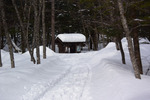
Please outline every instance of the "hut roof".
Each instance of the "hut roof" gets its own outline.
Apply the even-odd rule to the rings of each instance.
[[[67,34],[69,33],[63,33],[65,34],[60,34],[55,38],[57,39],[58,38],[63,42],[85,42],[86,40],[86,38],[83,34],[79,33],[71,33]]]

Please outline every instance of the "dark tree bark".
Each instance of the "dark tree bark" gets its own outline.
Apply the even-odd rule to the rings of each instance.
[[[114,39],[116,46],[116,50],[120,50],[118,40],[116,36]]]
[[[96,50],[94,51],[98,50],[98,34],[94,33],[92,37],[95,39],[93,39],[93,43],[94,47],[93,50]]]
[[[52,41],[52,50],[55,51],[55,0],[51,0],[51,27]]]
[[[90,32],[89,31],[90,36],[89,34],[89,41],[90,39],[89,44],[89,49],[92,50],[93,48],[93,43],[94,45],[93,41],[93,37],[92,37]]]
[[[37,64],[38,64],[42,63],[40,61],[40,51],[39,46],[40,44],[39,41],[40,43],[39,39],[40,41],[39,37],[40,33],[39,32],[40,22],[41,8],[41,1],[39,0],[39,3],[38,0],[33,0],[34,14],[34,29],[35,41],[36,45],[35,43],[36,47],[36,54],[37,60]]]
[[[96,27],[94,30],[93,38],[95,39],[93,39],[94,45],[93,51],[94,50],[98,50],[98,32]]]
[[[134,71],[135,77],[139,79],[141,79],[141,78],[138,67],[134,53],[134,50],[131,35],[130,37],[130,32],[128,27],[126,18],[124,14],[124,10],[123,5],[121,0],[118,0],[118,5],[120,13],[122,25],[125,32],[128,44],[128,47],[131,60]]]
[[[2,25],[1,18],[1,14],[0,16],[0,67],[2,67],[2,63],[1,52],[1,45],[2,37],[1,39],[2,35]]]
[[[122,61],[123,64],[126,64],[124,51],[122,46],[121,37],[119,35],[118,40],[119,48],[121,53]]]
[[[0,67],[2,67],[2,63],[1,54],[1,48],[0,50]]]
[[[12,3],[14,7],[19,21],[21,28],[22,32],[21,33],[21,45],[22,53],[24,53],[26,48],[25,43],[25,27],[24,26],[20,15],[16,4],[15,1],[16,0],[12,0]]]
[[[26,36],[25,37],[27,48],[29,52],[31,58],[31,62],[32,60],[35,65],[36,60],[35,62],[35,59],[33,55],[33,52],[34,48],[31,49],[28,41],[28,37],[29,27],[29,22],[30,18],[31,6],[29,6],[27,19],[28,21],[27,20],[26,32]],[[32,45],[33,48],[33,44],[35,43],[30,44]]]
[[[89,47],[90,45],[89,49],[92,50],[93,49],[93,45],[92,40],[93,42],[91,35],[90,37],[90,41],[89,45],[90,43]]]
[[[1,45],[0,49],[4,48],[4,36],[1,32]],[[1,26],[1,28],[2,28],[2,27]]]
[[[42,13],[42,21],[43,35],[43,58],[46,59],[46,37],[45,24],[45,0],[43,0],[43,4]]]
[[[28,41],[28,31],[29,27],[30,13],[31,6],[27,6],[27,1],[25,1],[24,14],[23,18],[24,17],[23,19],[28,21],[26,22],[25,24],[21,18],[19,11],[16,4],[14,0],[12,0],[13,5],[15,9],[17,16],[17,17],[19,21],[22,32],[21,33],[21,39],[22,43],[21,41],[22,47],[22,51],[24,54],[25,50],[25,42],[27,47],[27,48],[31,57],[31,62],[32,60],[34,64],[35,63],[35,59],[32,52],[34,51],[30,48]],[[28,12],[26,14],[28,15],[25,15],[25,13],[27,9],[28,7]]]
[[[11,43],[11,39],[9,35],[8,28],[6,21],[5,13],[3,5],[3,0],[0,0],[0,7],[2,19],[2,21],[5,33],[8,46],[10,55],[11,64],[11,68],[15,68],[14,57],[13,51]]]
[[[140,49],[139,44],[139,40],[137,31],[135,30],[133,34],[133,38],[134,48],[134,52],[136,59],[139,70],[140,74],[143,74],[142,64],[141,59]]]

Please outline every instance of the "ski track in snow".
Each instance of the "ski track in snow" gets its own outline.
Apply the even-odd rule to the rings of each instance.
[[[38,82],[37,84],[33,84],[33,85],[26,95],[23,96],[22,100],[38,100],[38,98],[42,97],[47,91],[52,89],[52,88],[56,86],[54,85],[57,85],[70,71],[70,67],[65,73],[56,79],[52,81],[46,82],[48,81],[44,82]],[[27,88],[25,87],[24,87],[25,89]]]
[[[83,60],[68,57],[68,59],[64,59],[64,60],[66,63],[70,63],[70,68],[62,75],[57,79],[51,82],[52,81],[46,82],[42,82],[44,83],[39,82],[39,83],[33,85],[26,95],[23,96],[22,100],[85,100],[84,98],[87,100],[87,96],[88,96],[88,100],[91,100],[91,97],[89,97],[88,89],[89,89],[88,83],[90,80],[91,74],[89,65],[86,63],[82,62],[82,65],[81,62]],[[83,96],[84,93],[84,97]]]

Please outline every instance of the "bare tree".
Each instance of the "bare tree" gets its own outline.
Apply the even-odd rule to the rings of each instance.
[[[16,4],[15,1],[16,0],[12,0],[12,3],[14,7],[19,21],[21,28],[22,32],[21,33],[21,45],[22,51],[24,54],[25,50],[25,27],[24,26],[20,15]]]
[[[1,54],[1,48],[0,50],[0,67],[2,67],[2,63]]]
[[[17,15],[18,21],[19,19],[19,23],[22,31],[21,33],[22,33],[21,37],[22,35],[22,46],[24,46],[24,42],[25,42],[28,50],[31,57],[31,62],[32,60],[34,64],[35,63],[35,59],[32,52],[34,51],[30,48],[28,41],[28,31],[29,27],[30,13],[31,5],[27,6],[27,1],[25,0],[24,9],[24,15],[22,19],[19,12],[19,11],[15,2],[15,0],[12,0],[12,3],[15,9]],[[23,20],[27,20],[27,22],[23,22]],[[28,7],[28,12],[27,10]]]
[[[35,41],[36,45],[35,43],[36,47],[36,51],[37,63],[38,64],[42,63],[40,61],[40,51],[39,47],[40,43],[39,44],[40,32],[39,33],[40,25],[40,19],[41,11],[42,1],[40,0],[33,0],[34,14],[34,29]]]
[[[2,38],[1,40],[2,35],[1,37],[2,31],[2,25],[1,18],[1,14],[0,16],[0,67],[2,67],[2,63],[1,54],[1,44]]]
[[[43,0],[42,14],[42,21],[43,35],[43,58],[46,59],[46,37],[45,24],[45,0]]]
[[[55,0],[51,0],[51,27],[52,41],[52,50],[55,51]]]
[[[28,10],[27,19],[26,33],[25,39],[26,39],[27,48],[29,52],[31,58],[31,62],[32,60],[35,65],[35,61],[36,62],[33,54],[34,50],[34,40],[33,38],[33,43],[31,44],[32,48],[31,49],[28,41],[28,36],[29,32],[28,34],[29,30],[29,25],[30,15],[31,9],[31,5],[30,5]]]
[[[119,48],[121,53],[122,61],[123,64],[126,64],[124,51],[123,48],[121,40],[121,36],[118,36],[118,40]]]
[[[132,31],[134,32],[133,35],[134,51],[134,52],[136,59],[139,70],[140,74],[143,74],[142,64],[141,59],[140,49],[139,45],[140,47],[139,43],[139,39],[138,35],[137,30]]]
[[[3,2],[3,0],[0,0],[0,9],[1,11],[2,21],[5,33],[8,46],[10,55],[11,64],[11,68],[15,68],[14,57],[13,51],[11,43],[11,39],[9,35],[8,28],[6,21],[5,13],[3,5],[4,5]]]
[[[124,14],[124,8],[121,0],[118,0],[118,5],[120,13],[122,24],[123,27],[125,32],[128,44],[128,47],[131,60],[134,71],[135,77],[139,79],[141,79],[141,78],[138,67],[134,53],[134,48],[132,39],[130,35],[130,32],[128,27],[126,18]]]

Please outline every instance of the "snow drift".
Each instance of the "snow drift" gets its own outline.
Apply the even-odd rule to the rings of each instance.
[[[142,75],[142,80],[135,79],[134,75],[129,56],[126,39],[123,39],[122,41],[125,52],[126,60],[126,65],[121,64],[121,57],[120,52],[115,49],[115,43],[111,42],[103,49],[99,51],[94,51],[86,53],[74,54],[58,54],[47,48],[47,59],[42,59],[42,47],[40,47],[41,57],[41,65],[35,65],[30,61],[30,57],[27,51],[25,54],[15,54],[16,69],[11,69],[10,66],[9,56],[8,52],[2,51],[3,66],[0,70],[0,100],[149,100],[150,98],[150,84],[149,86],[150,80],[150,73],[147,75]],[[150,42],[144,39],[141,39],[141,45],[140,45],[144,74],[146,73],[148,68],[150,65],[150,51],[149,53],[150,45],[148,44],[143,44],[146,42]]]

